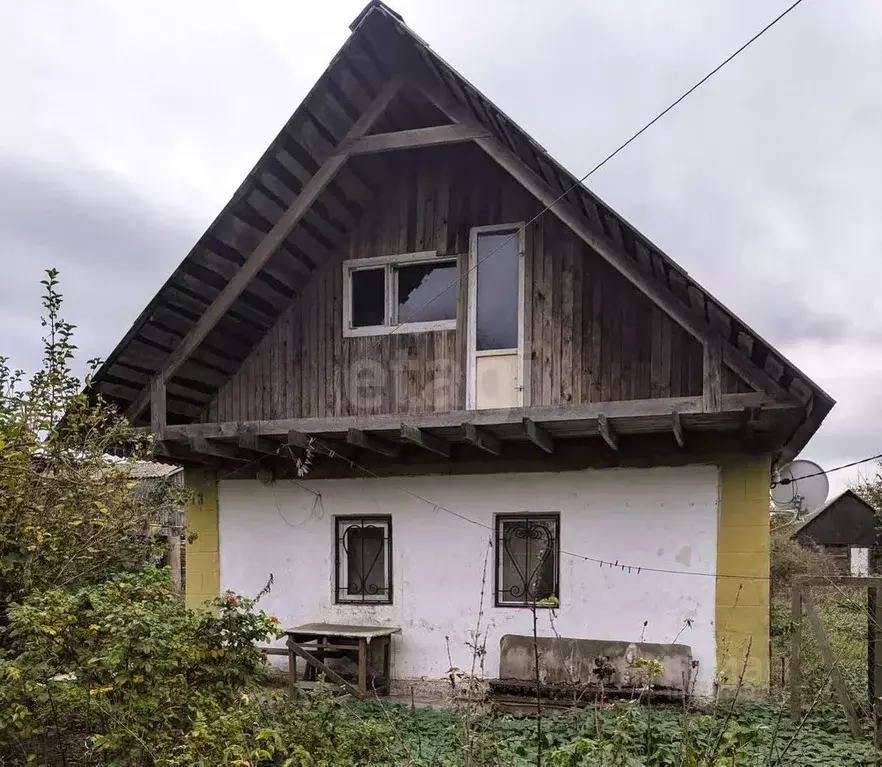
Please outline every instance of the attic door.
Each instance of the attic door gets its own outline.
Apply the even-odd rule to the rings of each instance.
[[[523,324],[524,304],[524,253],[522,228],[517,224],[477,227],[471,231],[470,248],[467,360],[467,408],[472,409],[486,409],[519,407],[524,404],[524,329]]]

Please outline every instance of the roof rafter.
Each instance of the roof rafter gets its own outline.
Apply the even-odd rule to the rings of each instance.
[[[578,213],[573,211],[569,203],[559,195],[495,136],[474,138],[475,143],[582,240],[677,323],[704,345],[722,342],[720,335],[707,320],[679,301],[671,291],[642,273],[637,265],[621,256],[616,245],[604,236],[591,230]],[[786,391],[764,371],[739,350],[726,343],[721,343],[724,362],[742,377],[766,389],[769,393],[783,401],[797,401],[795,397]],[[409,81],[412,87],[419,89],[439,110],[456,123],[470,126],[476,130],[482,127],[461,108],[432,85],[411,77]]]
[[[301,192],[211,304],[193,328],[169,356],[155,377],[166,382],[188,359],[278,249],[296,225],[307,213],[316,199],[336,176],[350,155],[344,148],[330,156],[304,186]],[[402,86],[401,78],[392,78],[384,87],[351,128],[341,143],[364,136],[384,112]],[[135,419],[143,412],[150,399],[150,387],[146,387],[127,410],[128,417]]]

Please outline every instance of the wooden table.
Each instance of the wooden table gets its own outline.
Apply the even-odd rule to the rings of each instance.
[[[391,659],[391,636],[401,631],[400,627],[378,626],[362,626],[322,623],[311,623],[284,630],[287,636],[289,692],[296,695],[297,685],[296,656],[301,657],[307,664],[304,681],[316,680],[317,675],[324,674],[328,680],[339,685],[358,697],[363,698],[369,694],[367,677],[369,652],[372,646],[380,645],[383,653],[383,681],[381,685],[372,685],[370,692],[388,694]],[[325,664],[325,658],[342,657],[353,654],[357,667],[357,684],[353,685]]]

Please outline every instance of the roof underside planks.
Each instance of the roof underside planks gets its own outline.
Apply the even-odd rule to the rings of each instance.
[[[223,210],[137,320],[95,377],[97,390],[126,409],[144,399],[151,378],[158,373],[309,182],[332,159],[349,132],[395,74],[404,71],[411,79],[374,126],[377,134],[451,124],[450,114],[443,114],[444,101],[491,138],[476,140],[489,142],[512,157],[538,181],[537,186],[564,196],[569,222],[607,248],[624,272],[671,301],[668,310],[721,339],[726,362],[743,362],[766,388],[777,387],[804,407],[805,415],[788,439],[785,454],[793,455],[805,444],[834,403],[830,397],[698,285],[669,258],[582,185],[509,118],[429,48],[387,6],[372,1],[354,22],[352,35]],[[166,396],[169,424],[196,422],[214,393],[236,369],[322,262],[338,247],[383,185],[384,155],[368,154],[348,158],[271,256],[168,381]],[[443,109],[429,103],[419,91],[425,86]]]

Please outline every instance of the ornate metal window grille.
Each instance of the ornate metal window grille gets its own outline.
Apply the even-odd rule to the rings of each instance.
[[[377,603],[388,604],[392,602],[392,564],[391,559],[392,531],[391,516],[371,516],[367,517],[337,517],[335,521],[336,531],[335,560],[335,602],[340,603]]]
[[[496,578],[495,589],[497,606],[530,606],[549,597],[559,598],[559,514],[554,514],[500,516],[496,517]]]

